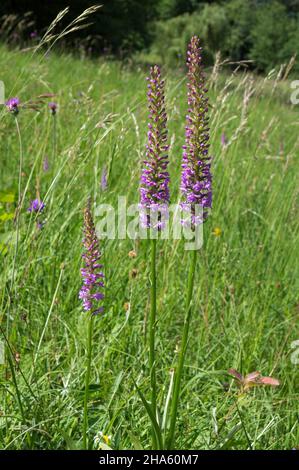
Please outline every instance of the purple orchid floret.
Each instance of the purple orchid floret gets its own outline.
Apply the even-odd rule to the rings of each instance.
[[[56,114],[58,106],[56,102],[50,102],[49,101],[48,106],[54,116]]]
[[[35,200],[32,200],[28,209],[27,210],[27,211],[32,213],[33,212],[42,212],[45,207],[45,205],[42,201],[38,199],[33,199]]]
[[[19,112],[19,107],[20,101],[18,97],[13,97],[9,99],[8,99],[5,104],[8,110],[14,114],[15,115],[17,115]]]
[[[202,50],[198,37],[193,36],[189,45],[187,55],[188,79],[188,113],[186,117],[186,122],[185,144],[183,148],[182,171],[181,182],[182,202],[181,207],[182,211],[188,214],[192,226],[195,226],[205,221],[208,216],[212,203],[212,189],[211,158],[208,154],[209,150],[208,105],[208,100],[202,61]]]
[[[147,93],[149,113],[148,136],[148,142],[146,148],[146,157],[142,171],[140,186],[140,202],[141,222],[143,227],[161,229],[163,228],[162,215],[168,212],[169,196],[169,173],[167,172],[168,160],[167,152],[169,147],[167,144],[167,118],[165,106],[165,84],[161,77],[160,68],[156,65],[150,69],[150,76],[148,79],[148,93]],[[155,222],[151,220],[151,212],[158,212],[159,214]]]
[[[92,316],[103,312],[103,306],[99,306],[99,301],[104,300],[104,295],[103,291],[104,285],[104,275],[102,271],[103,265],[98,262],[101,258],[101,253],[99,249],[99,241],[97,237],[89,203],[84,211],[84,234],[83,245],[85,249],[82,256],[84,260],[84,268],[81,269],[81,273],[83,281],[83,285],[79,293],[79,297],[82,301],[84,310],[91,312]]]

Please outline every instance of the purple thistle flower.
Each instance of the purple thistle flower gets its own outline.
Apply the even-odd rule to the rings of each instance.
[[[188,79],[188,113],[186,117],[186,122],[185,144],[183,148],[182,171],[181,182],[182,202],[181,207],[183,212],[188,212],[191,216],[191,224],[194,226],[204,222],[208,216],[212,201],[212,176],[210,171],[211,163],[211,159],[208,154],[209,148],[208,105],[208,100],[202,61],[202,49],[200,46],[200,42],[197,36],[193,36],[189,45],[187,55]],[[202,215],[197,215],[197,207],[202,207]]]
[[[49,101],[48,106],[50,109],[52,113],[52,115],[55,115],[57,111],[58,106],[56,102],[50,102]]]
[[[161,222],[161,214],[168,212],[169,194],[169,173],[167,172],[168,160],[167,152],[169,147],[167,144],[167,116],[165,106],[165,100],[164,81],[161,77],[160,68],[156,65],[150,69],[150,76],[148,79],[148,94],[147,92],[149,114],[148,135],[148,142],[146,148],[146,157],[142,171],[140,187],[140,198],[141,220],[143,226],[161,229],[163,224]],[[151,221],[150,212],[156,212],[157,223],[156,224]]]
[[[9,99],[8,99],[5,104],[8,110],[14,114],[15,115],[17,115],[19,112],[19,107],[20,101],[18,97],[13,97]]]
[[[98,302],[104,298],[104,295],[102,291],[104,287],[104,275],[102,271],[103,265],[98,263],[101,257],[101,253],[99,249],[99,241],[97,237],[95,228],[90,208],[90,201],[84,211],[84,236],[83,243],[85,250],[84,254],[82,256],[84,260],[84,268],[81,269],[81,273],[83,280],[83,285],[79,293],[79,297],[82,301],[84,310],[89,311],[94,315],[103,312],[103,307],[98,307]]]
[[[33,199],[35,200],[32,200],[28,209],[27,210],[27,211],[32,213],[33,212],[42,212],[45,207],[45,205],[42,201],[38,199]]]

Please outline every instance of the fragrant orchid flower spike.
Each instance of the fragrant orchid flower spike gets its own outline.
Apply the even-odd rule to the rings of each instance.
[[[202,57],[202,49],[198,37],[193,36],[189,45],[187,54],[188,80],[188,112],[186,120],[185,144],[183,147],[183,152],[181,186],[182,200],[181,207],[182,211],[188,215],[187,222],[193,227],[204,222],[208,216],[212,201],[212,190],[211,159],[209,155],[208,101],[207,91],[205,84],[205,78],[203,70]],[[185,223],[184,219],[181,223]]]
[[[147,79],[148,83],[148,91],[147,96],[149,113],[148,136],[148,142],[146,148],[146,156],[141,174],[140,189],[140,202],[141,222],[143,227],[152,228],[159,230],[163,229],[165,219],[168,213],[169,195],[169,174],[167,170],[168,163],[167,124],[167,116],[165,106],[165,83],[161,76],[161,72],[158,66],[156,65],[150,69],[150,75]]]
[[[82,256],[84,261],[84,268],[81,269],[81,273],[83,281],[82,287],[79,293],[79,297],[82,301],[84,310],[89,312],[94,315],[98,314],[103,312],[103,306],[98,303],[104,299],[104,295],[103,291],[104,287],[104,275],[102,270],[103,265],[99,263],[101,257],[101,253],[99,247],[99,241],[96,232],[91,212],[90,201],[84,211],[84,238],[83,240],[84,252]]]

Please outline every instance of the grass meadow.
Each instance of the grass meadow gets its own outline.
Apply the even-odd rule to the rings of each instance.
[[[43,54],[10,50],[0,46],[0,78],[5,84],[6,98],[17,95],[23,104],[45,93],[54,93],[59,107],[54,118],[44,98],[37,111],[21,105],[18,117],[19,133],[13,116],[2,105],[0,112],[0,304],[1,340],[6,350],[6,361],[0,368],[0,445],[2,449],[73,449],[81,447],[82,433],[84,379],[86,368],[87,313],[83,312],[78,295],[81,285],[83,207],[91,195],[93,211],[98,204],[117,206],[118,196],[126,196],[129,204],[138,203],[140,171],[147,137],[146,68],[137,65],[125,66],[115,61],[80,59],[67,54]],[[213,185],[213,209],[204,227],[204,244],[198,255],[193,302],[193,315],[184,371],[176,434],[176,449],[290,449],[299,445],[298,418],[298,366],[292,360],[292,343],[299,339],[298,254],[298,184],[299,108],[290,103],[290,80],[277,78],[278,70],[265,77],[253,75],[241,68],[236,74],[220,64],[208,71]],[[95,317],[88,423],[89,448],[148,449],[151,431],[150,421],[135,387],[136,382],[145,397],[149,396],[147,329],[150,305],[149,292],[148,243],[144,240],[101,240],[106,281],[105,312]],[[157,244],[157,311],[156,340],[158,407],[163,416],[184,320],[185,290],[189,258],[182,240],[159,240]],[[171,203],[178,200],[186,108],[186,82],[182,58],[182,70],[165,70],[170,147]],[[237,385],[227,373],[228,368],[234,368],[245,374],[257,370],[280,381],[280,387],[257,387],[239,399]],[[27,212],[31,200],[39,197],[46,203],[41,216],[43,227],[38,229],[36,214]],[[107,189],[100,187],[103,171],[107,173]],[[18,227],[15,222],[15,212],[19,210]],[[17,207],[20,188],[21,204]]]

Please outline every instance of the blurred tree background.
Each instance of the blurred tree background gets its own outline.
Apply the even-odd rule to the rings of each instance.
[[[263,72],[267,72],[283,63],[287,63],[299,50],[299,0],[220,0],[210,1],[188,0],[103,0],[98,2],[104,6],[92,17],[93,24],[71,36],[64,43],[64,47],[72,47],[91,55],[109,54],[121,57],[134,57],[142,62],[162,62],[174,67],[182,63],[182,57],[185,53],[186,45],[191,35],[196,34],[202,38],[205,48],[205,59],[208,65],[214,62],[216,53],[220,51],[222,58],[227,58],[233,61],[252,61],[249,66]],[[0,31],[2,39],[14,44],[18,43],[22,44],[37,40],[60,11],[70,5],[70,12],[58,28],[63,27],[82,12],[86,8],[93,5],[96,1],[80,0],[54,0],[47,2],[28,0],[1,0],[0,9],[2,24]],[[298,60],[294,69],[299,70]]]

